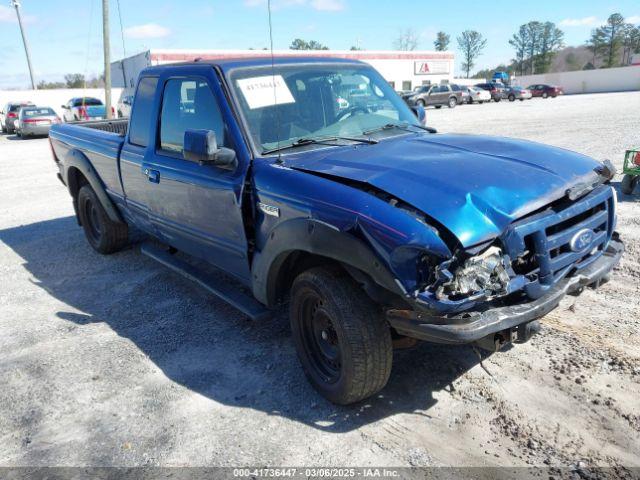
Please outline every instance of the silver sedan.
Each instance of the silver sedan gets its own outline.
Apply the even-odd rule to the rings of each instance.
[[[16,134],[24,138],[31,136],[44,136],[48,135],[51,125],[62,121],[51,107],[35,107],[29,106],[21,108],[16,125]]]

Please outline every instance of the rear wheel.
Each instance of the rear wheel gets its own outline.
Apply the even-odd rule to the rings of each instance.
[[[547,97],[548,99],[548,94],[547,92],[543,92],[542,94],[542,98],[546,99]]]
[[[382,389],[388,381],[392,363],[392,342],[390,330],[376,306],[350,277],[341,272],[322,268],[314,268],[299,275],[294,282],[291,293],[290,318],[293,337],[300,362],[309,381],[320,394],[332,402],[346,405],[365,399]]]
[[[515,97],[512,93],[508,98],[510,102],[514,102],[515,101]]]
[[[640,181],[640,176],[634,176],[627,174],[623,177],[621,184],[621,191],[627,195],[631,195]]]
[[[495,97],[494,100],[496,102],[500,102],[501,100],[501,98],[499,97]]]
[[[439,109],[443,106],[441,105],[435,105],[436,110],[437,109]]]
[[[448,101],[448,107],[451,108],[455,108],[457,104],[457,98],[455,97],[450,97]]]
[[[91,186],[89,184],[82,186],[78,194],[77,205],[79,218],[84,230],[86,238],[93,249],[102,254],[109,254],[120,250],[126,245],[128,237],[128,228],[126,224],[111,221]]]

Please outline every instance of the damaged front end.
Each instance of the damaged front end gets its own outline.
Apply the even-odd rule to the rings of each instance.
[[[429,278],[417,286],[407,298],[413,309],[409,310],[390,309],[386,312],[389,323],[399,334],[419,339],[448,343],[465,343],[482,341],[484,346],[529,338],[531,330],[525,326],[553,310],[566,294],[580,291],[587,286],[597,286],[604,280],[619,261],[624,251],[624,246],[615,231],[615,193],[609,185],[595,185],[580,192],[568,191],[566,197],[511,224],[499,238],[473,248],[457,249],[450,259],[437,262],[422,259],[418,264],[423,270],[419,278]]]

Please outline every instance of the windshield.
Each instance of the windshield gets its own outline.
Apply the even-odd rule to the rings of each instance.
[[[300,140],[331,138],[364,137],[366,132],[392,124],[414,125],[419,126],[419,122],[411,110],[375,70],[367,66],[341,65],[307,65],[278,66],[272,71],[271,67],[239,69],[232,73],[231,82],[256,149],[261,153],[285,145],[293,144]],[[397,130],[392,134],[401,134],[407,131]]]
[[[50,108],[45,107],[45,108],[24,109],[22,110],[24,115],[29,117],[34,116],[51,116],[56,115],[54,111]]]
[[[80,98],[74,100],[73,105],[74,107],[83,106],[102,106],[103,104],[101,100],[93,98]]]

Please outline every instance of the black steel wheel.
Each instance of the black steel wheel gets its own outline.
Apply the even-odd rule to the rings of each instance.
[[[126,224],[110,220],[107,214],[91,186],[87,184],[81,187],[78,193],[77,204],[78,215],[86,237],[90,245],[98,252],[104,254],[112,253],[122,249],[126,245],[128,238],[128,228]]]
[[[390,375],[392,360],[392,345],[390,329],[376,305],[351,278],[338,269],[327,269],[319,267],[309,270],[299,275],[294,282],[291,292],[290,315],[292,334],[300,362],[307,377],[315,389],[328,400],[338,404],[350,404],[369,397],[384,387]]]

